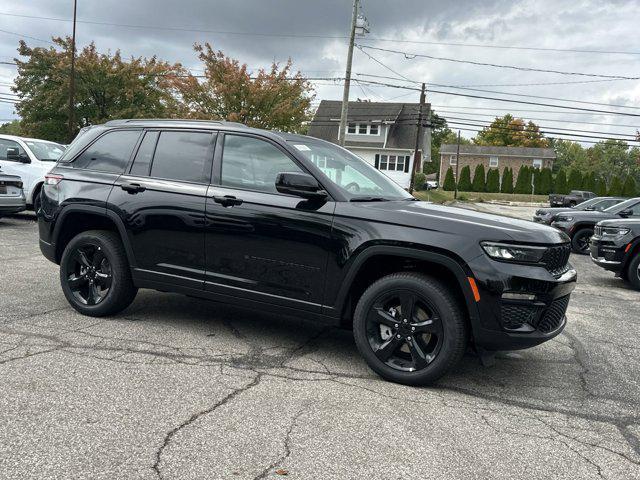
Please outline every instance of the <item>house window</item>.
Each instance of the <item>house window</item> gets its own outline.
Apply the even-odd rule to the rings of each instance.
[[[498,167],[498,162],[499,164],[498,157],[490,157],[489,162],[489,167]]]
[[[403,156],[399,156],[397,157],[396,170],[399,171],[404,171],[405,167],[405,157]]]
[[[382,155],[380,156],[380,160],[379,169],[382,170],[387,170],[388,168],[388,159],[387,155]]]
[[[396,170],[396,157],[395,155],[391,155],[390,157],[389,155],[388,166],[388,170],[392,171]]]
[[[348,126],[347,133],[354,135],[379,135],[380,131],[380,127],[378,124],[358,123],[349,123]]]
[[[533,167],[536,168],[542,168],[542,163],[543,163],[541,159],[534,159],[533,162]]]
[[[450,156],[450,160],[449,162],[451,166],[455,166],[457,162],[456,155],[452,155]]]
[[[390,171],[401,171],[405,172],[408,171],[408,164],[410,157],[408,156],[384,155],[379,155],[379,163],[376,163],[376,165],[379,170]]]

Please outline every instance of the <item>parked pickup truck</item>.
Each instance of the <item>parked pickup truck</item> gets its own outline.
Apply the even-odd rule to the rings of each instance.
[[[595,193],[588,191],[583,191],[573,190],[567,195],[557,194],[553,194],[549,195],[549,202],[551,207],[572,207],[583,202],[584,201],[596,197]]]

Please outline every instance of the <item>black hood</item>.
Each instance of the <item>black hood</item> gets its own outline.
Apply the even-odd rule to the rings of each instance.
[[[554,228],[529,221],[475,211],[457,207],[444,206],[422,201],[389,201],[383,202],[350,203],[349,209],[351,214],[379,221],[417,228],[439,231],[462,236],[470,236],[480,240],[509,241],[537,244],[555,244],[568,242],[569,238],[563,233]]]
[[[640,219],[636,218],[616,218],[618,219],[603,220],[597,224],[604,227],[624,227],[632,229],[634,231],[640,232]]]

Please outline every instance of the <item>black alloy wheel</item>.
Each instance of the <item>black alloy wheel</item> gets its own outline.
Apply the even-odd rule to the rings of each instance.
[[[629,263],[627,273],[627,280],[630,282],[631,286],[637,290],[640,290],[640,253],[636,252],[635,256]]]
[[[423,369],[436,358],[442,345],[443,333],[441,318],[437,308],[427,299],[410,290],[401,290],[381,293],[369,310],[367,318],[367,338],[370,346],[377,357],[387,365],[397,370],[411,372]]]
[[[572,239],[572,248],[575,253],[583,254],[587,254],[589,250],[590,239],[593,235],[593,230],[589,228],[584,228],[577,231],[574,235]]]
[[[95,243],[85,243],[76,247],[74,251],[69,256],[65,265],[66,270],[65,275],[68,287],[77,301],[85,305],[91,306],[96,305],[103,301],[109,293],[113,279],[111,265],[100,246]]]
[[[112,231],[104,231],[94,230],[79,233],[66,245],[60,263],[60,279],[63,292],[71,306],[79,312],[85,315],[99,317],[118,313],[130,305],[138,292],[133,282],[126,252],[118,234]]]
[[[432,277],[416,272],[400,272],[383,277],[371,284],[358,300],[353,316],[353,334],[358,349],[369,367],[385,379],[409,385],[421,385],[433,383],[454,367],[462,357],[468,343],[468,322],[464,312],[465,306],[453,293],[451,287]]]

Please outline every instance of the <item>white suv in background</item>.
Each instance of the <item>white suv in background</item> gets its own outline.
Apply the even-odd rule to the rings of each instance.
[[[10,135],[0,135],[0,169],[4,174],[16,175],[20,177],[22,181],[27,205],[37,212],[40,202],[39,198],[40,190],[43,184],[45,175],[54,167],[55,163],[65,150],[65,146],[52,142],[43,140],[19,137]]]

